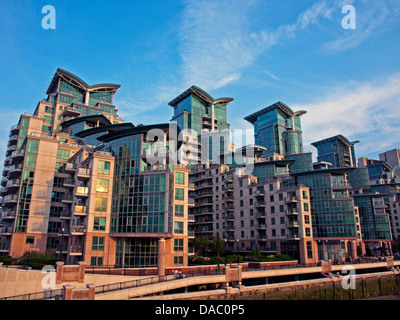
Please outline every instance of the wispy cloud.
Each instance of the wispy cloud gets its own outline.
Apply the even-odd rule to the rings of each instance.
[[[356,30],[341,30],[341,34],[335,39],[327,42],[322,45],[321,50],[322,53],[335,54],[358,46],[367,40],[372,35],[381,33],[397,24],[398,19],[400,15],[400,3],[397,1],[388,0],[382,1],[369,1],[361,0],[354,3],[353,4],[356,10]]]
[[[326,94],[321,93],[322,97],[308,103],[297,105],[292,105],[293,109],[304,109],[309,112],[302,118],[304,145],[310,151],[314,150],[308,145],[312,142],[339,134],[342,134],[352,140],[357,140],[361,142],[357,147],[358,154],[362,155],[371,153],[371,149],[375,152],[384,151],[390,147],[394,148],[398,143],[398,139],[400,135],[400,118],[394,115],[393,110],[400,110],[400,74],[395,74],[386,79],[378,79],[374,81],[361,83],[351,82],[339,85],[335,88],[330,88]],[[377,141],[382,141],[378,146]]]

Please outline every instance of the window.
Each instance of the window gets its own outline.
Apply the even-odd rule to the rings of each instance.
[[[183,239],[174,239],[174,251],[183,251]]]
[[[50,116],[44,116],[44,118],[43,122],[46,123],[51,124],[53,120],[54,119]]]
[[[176,172],[175,175],[175,183],[178,184],[184,184],[185,182],[185,177],[184,173],[178,172]]]
[[[53,114],[54,112],[54,108],[53,107],[45,106],[45,113],[48,113]]]
[[[98,172],[100,174],[109,174],[110,172],[110,162],[103,161],[99,161]]]
[[[304,203],[304,211],[309,212],[309,204],[308,203]]]
[[[175,189],[175,200],[184,200],[184,189],[180,189],[179,188]]]
[[[184,206],[182,205],[175,205],[175,216],[178,217],[183,217],[184,215]]]
[[[95,201],[95,211],[106,212],[107,210],[107,198],[96,198]]]
[[[311,237],[311,232],[310,228],[305,228],[306,232],[306,236],[309,237]]]
[[[99,266],[103,264],[103,257],[91,257],[91,266]]]
[[[183,226],[183,222],[179,222],[175,221],[174,224],[174,233],[177,234],[182,234],[184,233]]]
[[[311,241],[307,241],[307,255],[309,259],[312,259],[313,257],[312,247],[312,243]]]
[[[109,180],[101,179],[97,179],[97,184],[96,191],[99,192],[104,192],[104,193],[108,192],[109,182]]]
[[[106,218],[104,217],[94,217],[94,221],[93,228],[94,231],[105,231],[106,227]]]
[[[95,251],[103,251],[104,249],[104,237],[93,237],[92,240],[92,250]]]
[[[34,237],[30,236],[31,237],[26,237],[26,244],[34,244]]]
[[[58,149],[57,152],[57,159],[61,159],[68,160],[70,155],[70,151],[68,150],[62,149]]]
[[[179,265],[183,264],[183,256],[175,256],[174,259],[174,263],[175,265]]]
[[[48,134],[52,133],[51,132],[51,128],[52,127],[48,126],[43,125],[42,128],[42,132]]]

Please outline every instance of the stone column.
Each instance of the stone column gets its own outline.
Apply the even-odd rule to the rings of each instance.
[[[78,270],[79,274],[78,281],[80,283],[84,283],[85,275],[85,262],[81,262],[83,261],[79,262],[79,272]]]
[[[160,238],[158,242],[158,275],[159,281],[164,281],[165,279],[165,261],[166,245],[166,241],[164,238]]]
[[[64,285],[63,288],[62,300],[72,300],[72,293],[73,287],[70,285]]]
[[[95,293],[96,285],[94,284],[87,284],[86,287],[87,287],[89,291],[88,300],[95,300]]]
[[[357,259],[357,242],[355,241],[351,241],[351,258],[353,259]]]
[[[64,262],[59,262],[61,261],[57,262],[56,263],[56,284],[61,284],[63,281],[63,272]]]

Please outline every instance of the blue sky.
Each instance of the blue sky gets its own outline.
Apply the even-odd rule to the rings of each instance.
[[[361,140],[356,149],[356,156],[376,157],[381,152],[400,147],[400,2],[396,0],[301,0],[229,0],[222,1],[200,0],[93,1],[59,0],[0,0],[0,111],[0,161],[3,162],[10,127],[18,122],[20,113],[33,112],[39,100],[45,98],[45,92],[55,70],[60,67],[74,73],[90,84],[109,82],[122,84],[114,100],[122,117],[129,122],[150,124],[170,121],[173,113],[167,102],[192,85],[197,85],[216,97],[228,96],[236,99],[229,107],[228,120],[234,129],[252,129],[244,117],[277,101],[283,101],[295,110],[303,109],[308,112],[302,119],[304,145],[306,151],[315,151],[309,143],[341,133],[351,140]],[[41,12],[44,5],[53,5],[56,10],[56,30],[43,30],[41,23],[44,16]],[[356,10],[356,30],[344,29],[342,23],[344,5],[353,5]]]

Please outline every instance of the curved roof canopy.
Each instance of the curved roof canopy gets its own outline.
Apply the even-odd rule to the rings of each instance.
[[[138,126],[131,128],[123,130],[111,132],[107,134],[101,136],[96,139],[102,142],[109,142],[121,138],[128,136],[139,134],[147,133],[151,130],[155,130],[158,129],[170,134],[169,135],[170,139],[175,137],[178,138],[180,131],[179,127],[173,126],[169,123],[162,124],[158,124],[143,126]],[[178,143],[178,149],[182,142]],[[177,131],[173,132],[170,132],[171,129]]]
[[[79,117],[66,121],[65,121],[60,124],[62,128],[68,127],[72,125],[77,123],[89,121],[91,122],[95,122],[99,121],[99,123],[106,126],[111,125],[111,122],[103,115],[90,115],[92,116],[87,116]]]
[[[120,131],[136,127],[131,123],[120,123],[122,124],[117,124],[105,125],[97,127],[84,130],[79,132],[74,135],[80,138],[82,138],[95,134],[102,132],[106,132],[109,133],[117,131]]]
[[[119,84],[105,83],[100,84],[90,85],[77,76],[70,72],[60,68],[58,68],[51,82],[47,91],[47,95],[48,94],[52,93],[54,88],[57,84],[59,78],[61,78],[75,86],[76,86],[86,91],[93,92],[100,91],[115,92],[121,87]]]
[[[344,136],[340,134],[332,137],[321,140],[311,143],[311,145],[315,146],[315,147],[323,143],[325,143],[331,141],[339,140],[340,141],[346,145],[348,146],[352,146],[360,142],[358,140],[351,142],[345,137]]]
[[[177,103],[178,103],[185,98],[190,94],[193,93],[200,97],[202,99],[211,104],[226,104],[226,105],[233,101],[235,99],[228,97],[223,97],[216,99],[215,100],[212,96],[202,89],[196,86],[192,86],[181,94],[171,101],[170,100],[169,105],[175,108],[177,107]]]
[[[307,111],[303,110],[301,110],[294,112],[289,106],[284,103],[280,101],[279,101],[250,115],[244,118],[244,119],[253,124],[257,121],[257,118],[261,115],[270,111],[276,108],[278,108],[290,116],[299,116],[303,115],[307,113]]]

